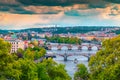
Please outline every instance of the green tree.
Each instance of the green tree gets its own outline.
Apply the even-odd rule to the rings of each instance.
[[[24,50],[20,48],[17,50],[17,53],[19,53],[23,54],[24,52]]]
[[[20,77],[20,80],[38,80],[38,76],[36,63],[33,61],[26,59],[22,59],[18,60],[18,61],[21,66],[20,65],[20,70],[22,73]]]
[[[24,60],[26,58],[27,59],[34,60],[34,52],[31,51],[29,47],[24,53],[23,56]]]
[[[23,58],[24,50],[23,51],[20,47],[17,51],[18,52],[14,54],[16,54],[18,58]]]
[[[12,79],[10,80],[15,79],[19,80],[19,76],[21,75],[21,71],[20,73],[19,69],[16,68],[19,67],[19,63],[18,65],[17,61],[14,60],[14,56],[10,54],[11,46],[11,44],[7,42],[2,39],[0,39],[0,79],[3,80]]]
[[[47,72],[46,65],[45,63],[38,63],[37,66],[38,79],[39,80],[50,80],[50,78]]]
[[[51,42],[54,42],[57,43],[55,42],[62,43],[75,44],[81,44],[81,40],[75,37],[63,37],[57,36],[54,36],[50,37],[46,37],[47,40]]]
[[[70,76],[68,75],[65,69],[65,66],[62,64],[58,64],[51,59],[49,58],[48,60],[44,60],[44,62],[42,63],[46,64],[46,66],[47,72],[50,78],[50,80],[71,80]]]
[[[66,66],[59,64],[58,64],[51,59],[47,59],[46,61],[46,59],[41,62],[38,62],[34,61],[35,57],[35,54],[40,54],[40,56],[44,55],[46,52],[47,51],[43,48],[35,47],[37,48],[29,48],[24,51],[23,51],[20,49],[19,48],[18,53],[23,53],[23,58],[16,58],[15,52],[14,54],[10,54],[10,51],[11,47],[10,43],[7,42],[1,39],[0,40],[0,80],[70,80],[70,78],[66,71],[64,67]]]
[[[120,36],[107,40],[105,40],[102,45],[102,49],[100,51],[99,50],[95,56],[92,56],[89,62],[90,72],[90,79],[93,80],[119,80],[120,78]]]
[[[39,41],[35,40],[31,42],[34,46],[38,46],[38,42]]]
[[[78,68],[74,75],[74,80],[88,80],[88,71],[85,65],[83,64],[78,64],[77,67]]]

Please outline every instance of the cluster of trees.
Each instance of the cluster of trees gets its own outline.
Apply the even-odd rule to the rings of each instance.
[[[76,73],[75,74],[75,80],[120,80],[120,36],[116,37],[115,38],[103,41],[102,48],[100,51],[98,51],[96,55],[91,57],[89,63],[89,74],[86,67],[82,64],[78,65],[78,69]]]
[[[17,53],[14,53],[10,54],[10,51],[11,47],[10,43],[7,42],[1,39],[0,40],[0,80],[71,80],[71,79],[67,73],[65,69],[65,66],[61,64],[58,64],[51,59],[46,59],[48,60],[44,59],[42,62],[37,62],[36,63],[35,59],[38,59],[38,60],[39,61],[39,58],[41,58],[41,56],[42,56],[46,53],[45,49],[37,47],[33,48],[28,48],[28,49],[24,51],[20,49],[19,49]]]
[[[120,34],[120,29],[116,30],[110,31],[117,34]]]
[[[24,52],[22,49],[18,49],[17,53],[13,53],[15,54],[20,58],[25,58],[33,60],[36,60],[42,57],[46,54],[46,50],[44,48],[35,46],[34,48],[29,48],[31,47],[27,48]]]
[[[57,42],[58,43],[62,43],[75,44],[81,44],[81,40],[75,37],[69,37],[71,38],[67,37],[62,37],[58,36],[55,36],[51,37],[46,37],[47,41],[55,43]]]

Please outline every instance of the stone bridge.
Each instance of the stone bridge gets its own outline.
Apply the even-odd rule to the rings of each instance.
[[[48,50],[54,50],[52,49],[57,50],[82,50],[83,47],[87,47],[88,50],[92,50],[93,47],[96,47],[98,51],[99,50],[101,49],[101,45],[93,44],[84,44],[78,45],[64,44],[49,44],[48,46],[47,44]]]
[[[57,54],[58,56],[62,56],[64,59],[64,61],[67,61],[67,58],[70,56],[77,56],[75,55],[80,56],[84,56],[88,58],[88,62],[90,58],[90,57],[96,54],[94,53],[95,54],[91,53],[93,54],[89,53],[63,53],[65,54],[57,53],[49,53],[51,54],[46,54],[45,57],[47,58],[51,57],[52,58],[56,58]]]

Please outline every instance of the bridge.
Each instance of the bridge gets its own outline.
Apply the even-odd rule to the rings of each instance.
[[[54,50],[52,49],[57,50],[82,50],[83,47],[85,47],[89,50],[92,50],[93,47],[96,47],[98,51],[99,50],[101,49],[101,45],[95,44],[83,44],[79,45],[67,44],[50,44],[48,45],[47,46],[48,50]]]
[[[92,53],[63,53],[65,54],[57,53],[48,53],[44,56],[47,58],[51,57],[52,58],[56,58],[56,56],[62,56],[64,59],[64,61],[67,61],[67,58],[70,56],[76,56],[74,55],[80,56],[84,56],[88,58],[88,62],[90,58],[90,57],[96,54],[94,53],[90,54]]]

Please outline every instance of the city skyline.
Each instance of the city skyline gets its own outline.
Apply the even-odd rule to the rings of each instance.
[[[4,0],[0,0],[0,29],[17,29],[30,28],[34,28],[45,27],[42,25],[52,25],[69,26],[77,26],[75,25],[84,26],[120,26],[120,1],[118,0]]]

